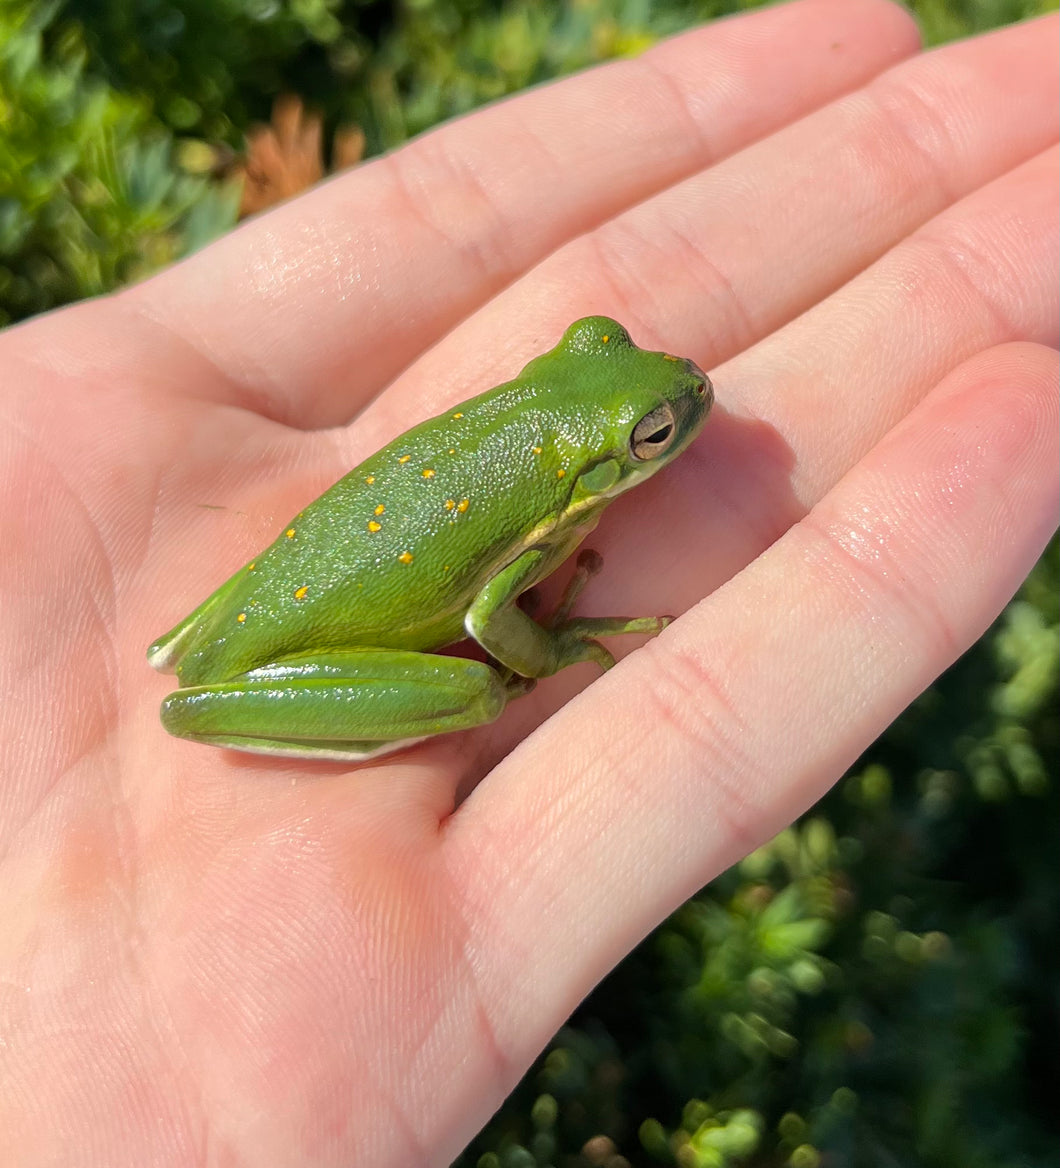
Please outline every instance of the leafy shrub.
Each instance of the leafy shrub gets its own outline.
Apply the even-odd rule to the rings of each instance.
[[[181,172],[172,162],[172,140],[152,118],[148,99],[114,91],[88,72],[86,49],[76,29],[70,26],[53,39],[45,56],[44,35],[55,15],[57,5],[0,3],[0,325],[71,300],[108,291],[163,265],[234,221],[234,199],[221,189]]]
[[[250,121],[266,119],[274,96],[292,91],[323,111],[331,125],[357,123],[365,130],[370,152],[394,146],[440,121],[530,85],[612,57],[634,53],[663,36],[737,10],[759,6],[767,0],[396,0],[113,0],[64,0],[64,12],[83,28],[99,68],[110,83],[122,89],[152,94],[160,117],[175,130],[236,145]],[[912,0],[930,41],[949,39],[1022,18],[1055,5],[1054,0]]]
[[[82,29],[97,69],[108,83],[119,89],[153,95],[157,116],[173,130],[212,140],[229,139],[233,145],[252,120],[266,118],[274,95],[289,91],[340,109],[344,90],[365,59],[368,41],[359,29],[389,15],[390,5],[352,0],[135,0],[63,0],[64,19]]]

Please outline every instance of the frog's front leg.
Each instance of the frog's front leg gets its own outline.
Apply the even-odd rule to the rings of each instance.
[[[543,627],[515,605],[518,597],[538,576],[549,552],[532,548],[491,579],[474,600],[465,619],[465,629],[493,658],[516,674],[531,678],[545,677],[577,662],[593,660],[606,670],[614,664],[614,657],[595,638],[630,633],[656,634],[670,622],[670,617],[567,618],[578,592],[600,566],[600,557],[591,552],[580,555],[575,575],[548,627]]]
[[[364,649],[314,653],[310,658],[287,658],[220,683],[184,688],[171,693],[162,703],[161,716],[165,728],[172,734],[208,744],[269,755],[350,760],[370,758],[435,735],[488,723],[499,717],[509,698],[526,691],[526,684],[514,681],[507,685],[495,669],[482,662],[455,657],[398,650]]]

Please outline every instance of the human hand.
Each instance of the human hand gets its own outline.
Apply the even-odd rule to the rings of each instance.
[[[20,1164],[444,1165],[476,1131],[585,992],[676,904],[814,802],[900,710],[988,626],[1035,560],[1056,521],[1057,313],[1055,18],[919,56],[909,17],[878,0],[810,0],[720,23],[464,119],[250,223],[196,258],[120,295],[57,313],[0,336],[6,548],[0,569],[6,933],[1,943],[0,1160]],[[494,725],[360,767],[262,760],[166,738],[156,717],[167,684],[145,665],[145,646],[272,538],[278,525],[368,453],[417,420],[502,380],[585,313],[616,315],[640,344],[690,355],[713,376],[719,403],[697,445],[654,481],[613,505],[592,541],[606,565],[581,602],[581,612],[684,612],[674,625],[603,677],[582,666],[541,684]]]

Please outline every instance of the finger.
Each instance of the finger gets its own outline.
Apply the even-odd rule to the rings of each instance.
[[[313,427],[340,421],[469,312],[567,239],[861,83],[886,65],[916,49],[916,31],[905,12],[880,0],[805,0],[710,25],[656,47],[637,59],[619,61],[537,90],[453,123],[252,222],[197,257],[129,293],[131,304],[155,322],[153,341],[207,356],[220,372],[208,392],[274,417]]]
[[[1060,260],[1058,153],[1054,147],[979,190],[934,219],[833,296],[755,348],[741,364],[729,399],[736,411],[750,410],[784,436],[795,464],[789,485],[796,498],[811,505],[951,368],[983,349],[1014,339],[1057,344],[1060,298],[1056,275]]]
[[[584,614],[684,612],[717,585],[741,570],[811,508],[881,436],[957,364],[984,348],[1016,338],[1055,344],[1058,314],[1057,165],[1052,151],[980,190],[948,210],[818,307],[711,374],[721,403],[700,439],[671,468],[610,508],[591,540],[604,558],[604,571],[588,587],[578,610]],[[498,759],[565,701],[596,679],[589,669],[567,670],[512,707],[491,732],[492,758]],[[637,643],[625,637],[607,644],[618,658],[636,649]]]
[[[1054,43],[1058,19],[1049,17],[928,53],[896,66],[861,90],[644,203],[556,253],[435,347],[358,425],[367,444],[393,431],[400,418],[432,412],[433,402],[459,400],[468,385],[501,381],[571,320],[588,312],[606,312],[624,321],[639,342],[689,354],[708,369],[766,336],[861,271],[930,218],[1057,141],[1058,84]]]
[[[663,577],[666,609],[681,612],[750,562],[814,504],[951,369],[981,350],[1016,339],[1056,345],[1060,298],[1056,275],[1060,260],[1057,155],[1054,149],[994,181],[942,213],[825,301],[712,373],[722,407],[693,448],[656,482],[647,484],[628,501],[620,523],[609,515],[593,539],[608,563],[591,599],[609,610],[652,611],[661,575],[636,569],[643,563],[674,565]]]
[[[1057,353],[1033,345],[1009,345],[978,356],[955,371],[839,483],[804,520],[742,573],[560,712],[491,775],[447,824],[449,874],[463,893],[472,934],[467,950],[497,1044],[515,1062],[528,1059],[596,980],[650,928],[701,885],[811,805],[914,696],[986,629],[1032,565],[1058,522]]]

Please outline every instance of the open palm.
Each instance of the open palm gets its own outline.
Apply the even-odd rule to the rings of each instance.
[[[896,714],[988,625],[1034,562],[1057,520],[1057,295],[1055,18],[920,56],[908,16],[880,0],[807,0],[712,26],[464,119],[256,220],[189,262],[120,295],[57,313],[0,336],[2,791],[4,934],[0,942],[0,1161],[21,1164],[443,1165],[470,1139],[587,989],[678,902],[811,804]],[[683,612],[678,622],[600,679],[589,665],[566,671],[510,707],[500,722],[360,767],[254,758],[167,738],[156,718],[167,684],[146,667],[145,647],[276,535],[279,526],[360,459],[418,420],[511,376],[576,317],[613,314],[641,345],[689,355],[712,374],[719,402],[696,446],[650,483],[612,506],[593,541],[606,565],[579,602],[584,614]]]

